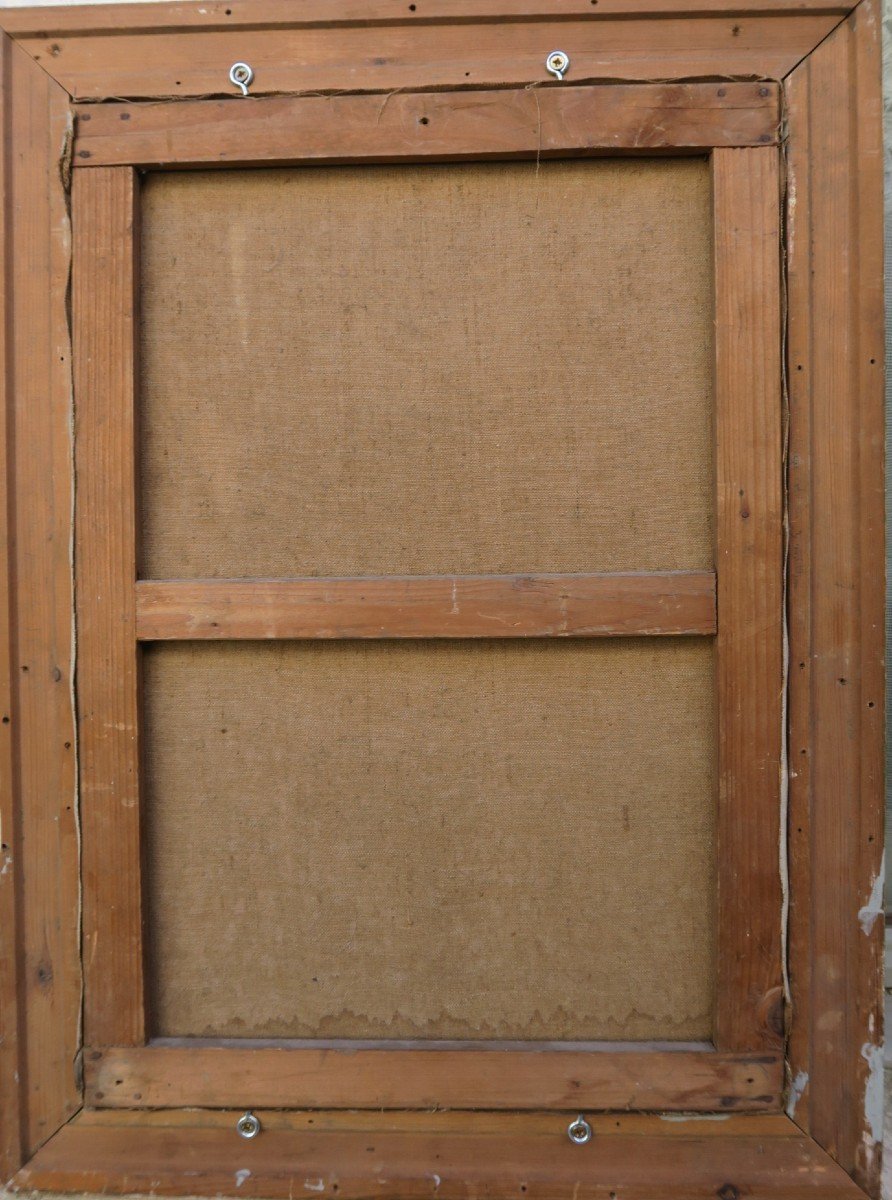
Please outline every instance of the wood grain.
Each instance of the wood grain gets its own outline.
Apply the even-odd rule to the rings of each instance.
[[[572,1146],[567,1136],[568,1117],[555,1114],[409,1113],[379,1114],[259,1113],[263,1132],[249,1143],[234,1132],[239,1111],[223,1113],[84,1114],[66,1128],[15,1178],[15,1189],[109,1192],[150,1191],[161,1195],[210,1194],[284,1198],[316,1194],[339,1200],[371,1196],[416,1197],[520,1196],[543,1200],[591,1198],[595,1200],[728,1200],[745,1196],[768,1200],[855,1200],[863,1194],[831,1159],[784,1117],[729,1115],[724,1121],[614,1115],[590,1117],[594,1136],[586,1146]]]
[[[36,1149],[75,1108],[79,1005],[73,719],[71,702],[70,395],[65,300],[68,260],[67,225],[59,166],[65,134],[66,96],[43,69],[86,98],[229,93],[222,75],[233,58],[256,55],[257,91],[473,87],[544,81],[542,48],[565,43],[573,58],[572,79],[661,79],[692,75],[782,76],[828,35],[849,4],[726,3],[601,0],[596,18],[568,0],[551,9],[483,0],[487,20],[469,38],[470,0],[442,0],[402,22],[391,0],[380,0],[373,35],[355,5],[340,6],[344,23],[314,28],[331,14],[321,0],[296,8],[232,0],[231,14],[215,2],[164,7],[165,26],[152,27],[152,5],[133,12],[103,8],[7,12],[3,19],[40,63],[40,71],[13,47],[4,49],[4,274],[16,283],[5,325],[9,478],[16,488],[9,516],[11,707],[6,758],[16,791],[3,795],[4,832],[19,818],[13,842],[13,894],[0,901],[18,924],[21,1014],[1,1018],[25,1034],[17,1050],[4,1044],[0,1069],[20,1087],[25,1147]],[[790,1049],[795,1119],[875,1196],[878,1188],[877,1108],[881,918],[876,898],[881,839],[882,579],[881,482],[881,223],[877,7],[866,0],[789,80],[791,495],[791,967],[794,1004]],[[431,1195],[430,1161],[443,1165],[444,1195],[527,1189],[529,1195],[711,1196],[842,1196],[863,1194],[815,1143],[774,1117],[674,1123],[652,1118],[599,1117],[590,1148],[568,1147],[558,1117],[463,1114],[352,1118],[263,1114],[267,1132],[253,1145],[232,1136],[233,1114],[141,1114],[110,1125],[93,1116],[66,1126],[43,1147],[17,1186],[100,1190],[213,1191],[283,1196],[297,1189],[352,1194]],[[382,1156],[396,1177],[383,1184],[367,1170],[371,1128],[385,1129]],[[296,1158],[317,1174],[293,1176]]]
[[[792,134],[789,147],[790,613],[791,685],[790,734],[790,963],[794,1015],[790,1046],[791,1073],[800,1084],[789,1106],[793,1117],[873,1196],[879,1196],[882,1090],[882,953],[884,932],[881,855],[883,812],[883,409],[882,154],[879,7],[867,1],[787,82]]]
[[[718,150],[713,157],[716,275],[716,425],[718,628],[716,651],[719,725],[717,1047],[725,1051],[763,1047],[768,1033],[758,1014],[766,996],[781,985],[781,892],[779,867],[783,576],[781,539],[783,518],[782,473],[779,155],[773,150]]]
[[[0,358],[4,368],[0,375],[2,418],[0,425],[0,633],[0,831],[0,1094],[4,1098],[0,1125],[0,1178],[7,1179],[21,1166],[23,1124],[21,1084],[25,1076],[23,1039],[20,1031],[19,982],[22,971],[19,931],[20,909],[18,891],[20,841],[17,781],[17,746],[12,732],[19,727],[15,710],[17,677],[15,632],[14,513],[13,392],[8,366],[11,362],[12,278],[11,238],[15,215],[11,203],[11,172],[7,154],[0,155],[0,223],[0,270],[4,284],[0,301]],[[8,142],[11,57],[16,51],[8,36],[0,38],[0,107],[4,143]]]
[[[366,20],[344,24],[316,22],[301,28],[280,19],[269,24],[247,21],[239,29],[220,28],[219,9],[209,12],[211,29],[173,24],[142,30],[119,27],[109,36],[90,32],[102,18],[82,8],[79,19],[86,32],[70,16],[56,17],[70,32],[22,34],[20,44],[78,100],[228,96],[243,103],[228,79],[229,64],[243,59],[254,68],[253,94],[378,91],[525,86],[532,83],[562,88],[545,69],[545,58],[552,48],[564,48],[572,60],[566,82],[722,79],[780,79],[828,35],[841,18],[837,8],[795,10],[766,3],[750,13],[745,5],[721,8],[718,15],[705,5],[646,16],[626,6],[622,15],[581,16],[576,12],[556,20],[549,6],[525,7],[519,20],[509,6],[498,19],[474,23],[466,7],[464,22],[418,19],[407,4],[402,22],[384,22],[369,30]]]
[[[396,94],[383,103],[380,96],[257,97],[235,106],[229,98],[179,105],[161,103],[77,105],[75,166],[134,164],[149,166],[226,166],[263,163],[419,160],[424,158],[541,156],[612,151],[701,150],[715,146],[760,145],[779,141],[778,85],[765,83],[715,83],[554,88],[484,92]]]
[[[547,5],[541,0],[429,0],[421,7],[412,8],[402,0],[303,0],[298,8],[289,0],[197,0],[192,3],[146,3],[139,9],[112,4],[79,5],[4,10],[3,27],[16,37],[31,35],[58,36],[71,33],[111,34],[123,31],[166,31],[193,29],[225,31],[270,25],[280,28],[303,28],[321,24],[374,26],[383,23],[414,24],[429,22],[503,22],[507,20],[540,20],[545,16],[564,19],[579,18],[595,21],[619,17],[638,19],[648,16],[689,17],[699,15],[744,17],[828,15],[842,17],[852,10],[856,0],[600,0],[595,9],[590,0],[553,0]]]
[[[3,43],[3,236],[6,295],[3,368],[8,484],[14,492],[6,507],[10,617],[5,644],[11,658],[1,730],[7,753],[3,778],[2,886],[14,893],[11,927],[4,924],[4,963],[15,960],[19,970],[16,991],[3,991],[3,1085],[5,1162],[16,1157],[15,1096],[20,1096],[21,1148],[27,1156],[81,1105],[76,1074],[81,987],[74,730],[71,537],[72,477],[70,348],[65,309],[71,242],[61,168],[68,132],[68,97],[19,47]]]
[[[715,632],[715,577],[708,572],[628,575],[430,576],[341,579],[146,581],[137,583],[136,635],[141,640],[309,638],[366,638],[616,636],[710,634]]]
[[[596,1050],[532,1048],[487,1049],[485,1045],[462,1049],[388,1048],[343,1048],[145,1047],[86,1051],[84,1061],[87,1104],[98,1107],[134,1108],[221,1107],[330,1108],[597,1109],[689,1111],[769,1111],[777,1109],[781,1086],[782,1060],[779,1053],[763,1055],[718,1055],[710,1051],[629,1048],[613,1052],[605,1045]]]
[[[136,550],[134,423],[135,363],[135,178],[130,168],[108,168],[76,177],[73,188],[74,240],[73,302],[76,421],[77,509],[76,532],[79,734],[80,739],[84,950],[85,954],[85,1036],[92,1045],[133,1044],[144,1038],[140,846],[138,682],[134,593]]]

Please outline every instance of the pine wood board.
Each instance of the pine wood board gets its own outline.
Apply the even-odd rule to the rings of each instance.
[[[321,24],[374,26],[383,23],[416,24],[424,22],[503,22],[507,20],[541,20],[547,16],[564,19],[584,17],[594,21],[617,17],[630,18],[703,15],[745,17],[763,16],[845,16],[853,9],[856,0],[597,0],[555,0],[546,6],[542,0],[428,0],[421,9],[402,0],[350,0],[305,0],[298,9],[288,0],[196,0],[192,3],[152,3],[123,7],[119,4],[63,5],[4,10],[4,28],[16,37],[31,35],[57,36],[69,32],[110,34],[124,30],[150,31],[193,28],[228,30],[269,25],[279,28],[297,28]]]
[[[622,1110],[711,1111],[772,1111],[780,1091],[782,1063],[779,1054],[721,1055],[708,1051],[628,1048],[612,1051],[606,1043],[595,1050],[509,1048],[424,1049],[420,1042],[411,1049],[360,1049],[346,1044],[342,1049],[195,1047],[185,1041],[178,1047],[156,1046],[85,1051],[86,1103],[91,1106],[109,1108],[245,1107],[272,1108],[439,1108],[464,1107],[488,1109],[595,1107]]]
[[[247,61],[255,72],[252,94],[375,91],[543,85],[561,87],[545,69],[545,58],[555,48],[563,48],[572,58],[568,82],[724,79],[781,79],[830,33],[842,16],[837,10],[776,8],[752,12],[671,9],[663,15],[603,15],[554,19],[550,10],[477,23],[470,38],[466,24],[440,20],[416,21],[407,5],[406,22],[378,24],[371,32],[365,23],[293,26],[286,22],[221,28],[209,5],[210,29],[193,26],[89,32],[98,19],[88,12],[85,33],[66,17],[59,32],[21,33],[20,44],[77,100],[239,96],[227,77],[232,62]]]
[[[62,169],[70,131],[67,94],[5,35],[2,56],[2,123],[7,143],[3,172],[3,212],[6,294],[4,381],[7,483],[13,489],[6,510],[9,621],[3,645],[9,656],[3,677],[7,698],[1,736],[9,738],[3,788],[3,917],[4,963],[15,961],[17,978],[4,974],[0,1024],[4,1094],[10,1098],[10,1122],[2,1121],[4,1161],[13,1166],[19,1152],[31,1153],[81,1105],[76,1069],[81,991],[74,717],[71,528],[73,495],[71,358],[66,303],[70,261],[70,232]],[[19,1095],[20,1137],[16,1133],[15,1097]]]
[[[745,1196],[757,1200],[854,1200],[863,1194],[830,1158],[783,1117],[738,1117],[675,1120],[663,1117],[591,1117],[594,1136],[586,1146],[574,1146],[567,1137],[567,1115],[475,1114],[259,1114],[263,1131],[251,1142],[234,1132],[239,1111],[216,1114],[158,1112],[135,1121],[122,1114],[86,1114],[62,1130],[14,1180],[14,1190],[41,1188],[60,1191],[151,1192],[158,1195],[227,1194],[275,1198],[317,1194],[340,1200],[363,1197],[438,1197],[499,1196],[650,1200],[656,1195],[672,1200],[733,1200]]]
[[[781,984],[781,890],[778,851],[780,835],[783,566],[782,561],[782,453],[779,156],[774,150],[730,149],[714,153],[716,289],[716,445],[717,491],[716,556],[718,585],[717,708],[719,724],[718,975],[720,994],[733,999],[717,1010],[716,1045],[723,1050],[753,1049],[766,1034],[757,1014],[770,992],[779,995]]]
[[[145,1036],[139,777],[139,665],[135,649],[135,572],[136,504],[133,397],[135,388],[135,303],[137,276],[136,179],[131,167],[105,169],[75,178],[72,196],[74,219],[73,317],[75,385],[78,398],[75,426],[78,497],[76,527],[79,734],[81,779],[80,798],[83,846],[81,864],[84,886],[82,933],[85,956],[85,1035],[89,1042],[137,1045]]]
[[[790,128],[788,193],[790,450],[789,455],[790,558],[790,968],[793,1014],[790,1044],[791,1116],[873,1195],[879,1194],[883,1095],[882,1051],[884,618],[882,160],[879,6],[868,0],[786,81]]]
[[[550,156],[569,153],[693,151],[724,145],[764,145],[778,142],[780,115],[776,83],[714,83],[704,84],[627,85],[462,92],[460,103],[446,93],[402,93],[391,96],[255,97],[234,105],[231,98],[199,101],[187,106],[153,103],[77,104],[74,165],[219,166],[260,163],[420,160],[424,158]]]
[[[459,576],[350,579],[161,581],[143,580],[136,587],[136,632],[139,640],[307,638],[620,636],[710,634],[715,632],[715,579],[709,572],[626,575]]]

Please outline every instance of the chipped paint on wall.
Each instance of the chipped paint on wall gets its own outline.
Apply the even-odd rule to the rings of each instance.
[[[885,851],[878,872],[873,881],[869,897],[867,903],[859,909],[858,916],[859,922],[865,935],[870,935],[877,919],[884,915],[885,861]]]
[[[786,1107],[786,1114],[790,1119],[794,1119],[796,1108],[800,1099],[804,1093],[809,1081],[809,1076],[807,1072],[803,1071],[799,1071],[793,1079],[790,1086]]]
[[[865,1127],[863,1134],[865,1153],[865,1162],[869,1168],[882,1144],[883,1134],[884,1096],[883,1046],[868,1042],[861,1047],[861,1056],[868,1064],[864,1101]]]

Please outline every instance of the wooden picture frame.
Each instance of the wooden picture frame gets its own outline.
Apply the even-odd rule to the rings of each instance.
[[[506,1195],[629,1198],[878,1196],[882,1119],[883,314],[879,20],[876,0],[417,0],[304,0],[190,0],[186,3],[8,10],[0,66],[3,125],[3,519],[0,933],[0,1163],[14,1190],[349,1196]],[[328,162],[380,162],[646,153],[710,155],[715,209],[717,572],[697,574],[199,582],[136,580],[135,402],[138,170]],[[719,852],[717,1017],[711,1046],[251,1048],[151,1044],[146,1026],[140,832],[138,642],[182,638],[482,637],[493,614],[510,617],[512,636],[716,635],[719,708]],[[227,71],[239,59],[256,68],[249,101],[234,93]],[[264,1135],[245,1143],[233,1128],[245,1107],[258,1110]],[[582,1110],[595,1131],[585,1147],[567,1141],[567,1120]],[[559,44],[571,53],[572,71],[558,84],[543,60]]]

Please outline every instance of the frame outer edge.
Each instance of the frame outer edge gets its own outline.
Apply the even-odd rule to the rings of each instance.
[[[82,1106],[79,1073],[81,987],[78,844],[73,683],[74,659],[72,548],[73,483],[71,358],[67,311],[70,264],[70,229],[66,191],[67,163],[71,139],[70,96],[27,55],[2,33],[2,248],[5,284],[2,339],[5,454],[5,556],[0,571],[3,636],[0,642],[0,693],[8,703],[0,729],[0,797],[4,822],[0,902],[3,980],[0,995],[0,1080],[4,1101],[1,1148],[4,1179],[48,1140]]]
[[[819,1047],[813,1034],[821,1018],[822,991],[814,976],[795,970],[796,943],[801,936],[807,944],[813,935],[807,910],[795,909],[792,915],[794,1024],[789,1056],[795,1082],[803,1070],[807,1078],[793,1116],[873,1195],[878,1194],[879,1160],[876,1144],[876,1053],[881,1037],[881,926],[874,897],[879,879],[882,813],[882,612],[876,588],[864,587],[882,554],[882,529],[864,524],[851,532],[859,551],[853,585],[865,638],[856,648],[859,658],[849,683],[861,700],[871,696],[877,716],[856,721],[861,738],[858,809],[853,825],[858,844],[856,879],[845,878],[840,885],[854,911],[841,935],[855,962],[856,974],[845,976],[851,1004],[844,1045],[839,1037],[836,1050]],[[814,190],[842,158],[862,166],[855,194],[854,233],[861,232],[872,247],[880,219],[881,157],[874,146],[880,113],[879,91],[872,74],[878,63],[878,21],[875,0],[863,0],[859,7],[789,78],[791,178],[800,195]],[[858,257],[849,286],[849,307],[867,315],[857,326],[856,348],[848,343],[843,347],[858,446],[855,512],[868,512],[882,483],[882,439],[874,432],[878,412],[882,429],[882,371],[867,373],[861,359],[869,343],[877,364],[882,360],[882,281],[881,258]],[[804,476],[811,498],[827,507],[838,504],[839,489],[828,487],[822,498],[821,479],[810,460],[813,437],[802,438],[798,423],[808,381],[803,379],[798,396],[791,387],[791,495],[795,494],[792,478]],[[827,282],[817,271],[811,284],[806,278],[813,265],[810,256],[822,220],[806,210],[804,218],[791,211],[791,302],[798,288],[809,287],[818,301]],[[854,109],[846,148],[827,147],[821,128],[804,131],[812,106],[830,93],[832,104],[842,101]],[[9,151],[3,166],[56,179],[58,162],[49,163],[41,145]],[[816,776],[791,790],[791,828],[800,813],[809,816],[821,781]],[[793,601],[807,593],[806,608],[823,601],[807,568],[797,567],[794,556],[792,575]],[[813,678],[809,684],[806,725],[810,734],[827,688]],[[850,69],[844,85],[829,66],[838,41],[846,41]],[[67,94],[50,84],[44,110],[55,118],[67,103]],[[74,1110],[77,1090],[73,1083],[64,1087],[59,1124]],[[791,322],[790,373],[803,338],[811,344],[811,330],[794,330]],[[836,1120],[819,1103],[818,1087],[837,1091]],[[817,159],[809,168],[797,162],[798,147],[810,137]],[[5,345],[4,376],[7,386],[15,383],[15,362]],[[4,129],[9,128],[9,71],[3,71]],[[10,179],[3,178],[5,223],[11,219]],[[822,653],[814,632],[808,630],[807,660]],[[792,750],[803,727],[801,714],[792,713]],[[849,1123],[842,1112],[842,1096],[850,1091],[854,1099]],[[63,732],[67,721],[55,708],[51,715],[56,730]],[[10,562],[21,561],[25,551],[14,538]],[[4,68],[16,52],[4,37]],[[78,1039],[63,1035],[75,1061]],[[3,802],[8,806],[11,794],[8,777],[3,784]],[[8,688],[14,674],[8,667],[0,682]],[[804,1035],[796,1034],[800,1006],[803,1012]],[[9,225],[4,225],[4,250],[10,247]],[[11,326],[7,307],[5,331],[21,334]],[[57,202],[63,191],[61,182],[53,188]],[[800,639],[803,631],[791,628],[791,637]],[[816,338],[826,337],[826,329],[816,328]],[[820,878],[822,865],[816,861],[815,878]],[[9,1009],[1,1015],[8,1029]],[[815,371],[815,388],[823,385]],[[811,526],[802,537],[814,536]]]
[[[17,728],[12,665],[15,659],[12,542],[12,503],[11,320],[11,229],[13,213],[10,183],[10,76],[13,42],[3,33],[0,37],[0,126],[3,142],[0,157],[0,258],[3,284],[0,335],[2,418],[0,422],[0,643],[0,707],[3,713],[0,728],[0,1095],[4,1096],[0,1133],[0,1179],[8,1179],[22,1164],[22,1133],[21,1110],[24,1075],[20,1034],[18,929],[19,925],[16,771],[16,752],[13,730]]]
[[[884,673],[882,123],[878,0],[863,0],[856,10],[786,81],[788,108],[789,433],[791,698],[790,713],[790,958],[792,1021],[789,1044],[790,1114],[872,1197],[880,1195],[883,1101],[883,749]]]
[[[544,20],[585,22],[626,21],[630,27],[649,22],[657,29],[665,21],[711,22],[717,27],[728,20],[758,22],[780,18],[797,26],[809,20],[827,20],[815,44],[801,43],[780,58],[771,57],[772,38],[763,31],[726,69],[728,78],[778,79],[835,30],[857,6],[853,0],[724,0],[677,0],[653,0],[643,5],[631,0],[610,0],[595,13],[590,8],[506,0],[479,15],[458,0],[446,0],[423,20],[405,14],[407,6],[380,0],[358,0],[355,8],[340,16],[321,7],[327,0],[305,0],[312,8],[297,19],[288,0],[232,0],[238,7],[226,7],[219,1],[184,3],[165,1],[137,6],[116,4],[30,5],[1,11],[3,31],[64,89],[81,101],[194,99],[217,93],[217,75],[209,78],[193,57],[172,67],[171,84],[136,87],[124,96],[121,73],[114,68],[123,38],[185,37],[204,34],[233,40],[233,55],[240,39],[260,36],[270,48],[266,75],[279,70],[278,43],[285,34],[303,29],[313,33],[323,29],[343,32],[363,27],[380,29],[466,26],[472,43],[474,26],[526,25]],[[404,90],[404,80],[387,75],[370,87],[361,79],[366,60],[347,56],[338,68],[350,91],[384,93]],[[256,95],[301,95],[342,90],[344,83],[333,88],[299,72],[264,87],[255,84]],[[475,76],[479,87],[525,86],[545,81],[520,52],[515,77],[490,76],[486,68]],[[726,77],[718,62],[722,52],[710,46],[707,62],[670,71],[664,82]],[[91,41],[88,70],[70,75],[64,51],[66,39]],[[629,49],[609,52],[589,81],[613,83],[616,64],[624,61]],[[626,83],[652,81],[655,51],[649,66],[623,77]],[[424,90],[443,91],[462,86],[462,72],[454,78],[424,85]],[[220,95],[234,99],[226,82],[220,83]],[[43,52],[51,38],[59,39],[46,56]],[[193,91],[189,74],[197,75],[199,80]],[[151,23],[163,14],[165,24]]]
[[[34,5],[8,9],[3,14],[3,29],[16,39],[31,36],[63,36],[74,31],[98,32],[159,29],[167,32],[209,27],[236,30],[244,26],[272,28],[371,22],[417,24],[417,18],[407,17],[403,0],[365,0],[365,7],[344,5],[336,0],[305,0],[299,17],[291,0],[251,0],[234,8],[217,0],[173,3],[163,0],[152,4],[142,4],[139,10],[118,3]],[[494,0],[477,8],[478,0],[436,0],[425,9],[429,18],[437,21],[518,19],[530,20],[541,14],[558,17],[587,16],[611,19],[618,17],[665,16],[693,17],[706,15],[744,17],[772,13],[780,16],[837,15],[841,21],[856,7],[858,0],[751,0],[676,0],[608,0],[597,15],[572,0],[540,0],[539,5],[521,0]]]

